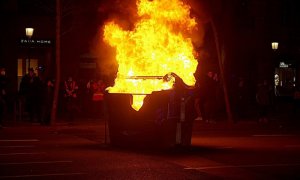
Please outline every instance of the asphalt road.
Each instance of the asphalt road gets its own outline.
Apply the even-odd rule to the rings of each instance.
[[[157,150],[144,149],[142,150],[115,148],[105,143],[104,121],[93,121],[89,122],[69,124],[63,123],[52,126],[41,126],[36,124],[14,125],[6,127],[0,130],[0,179],[120,179],[300,179],[300,138],[297,130],[291,131],[282,129],[274,126],[260,127],[253,123],[228,127],[220,123],[206,125],[204,122],[195,122],[192,140],[192,146],[184,149],[180,148]]]

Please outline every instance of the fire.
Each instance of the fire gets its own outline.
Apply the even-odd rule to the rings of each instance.
[[[114,22],[108,22],[104,27],[104,41],[111,46],[116,48],[116,58],[118,65],[118,71],[114,86],[109,88],[109,93],[127,93],[133,95],[132,107],[137,111],[142,107],[144,98],[149,94],[155,91],[167,90],[172,88],[175,80],[171,78],[167,81],[163,77],[171,71],[181,77],[184,83],[190,86],[194,86],[195,82],[194,73],[197,67],[197,61],[194,56],[191,34],[197,24],[195,19],[190,17],[190,7],[179,0],[137,0],[137,14],[139,18],[132,30],[124,30]]]

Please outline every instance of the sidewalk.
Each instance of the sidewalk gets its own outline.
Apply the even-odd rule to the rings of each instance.
[[[82,126],[95,126],[104,125],[105,122],[104,119],[88,118],[83,118],[72,120],[74,121],[67,120],[63,118],[58,118],[56,122],[49,125],[45,125],[38,122],[30,122],[25,120],[23,121],[6,120],[5,119],[3,123],[4,127],[17,127],[36,126],[41,126],[50,127],[69,126],[73,127]]]
[[[249,119],[245,119],[235,122],[229,122],[225,119],[220,119],[217,121],[212,122],[198,121],[194,121],[193,127],[193,131],[196,132],[219,131],[272,131],[287,132],[285,133],[292,132],[296,132],[300,133],[300,123],[296,121],[291,121],[287,119],[276,119],[272,118],[268,123],[259,123],[253,118]],[[69,121],[60,117],[54,124],[48,125],[42,125],[39,123],[34,123],[26,121],[18,121],[8,120],[4,121],[4,127],[23,127],[34,126],[39,127],[39,126],[59,128],[77,129],[97,129],[104,128],[106,123],[104,119],[88,118],[84,118],[76,119],[73,121]]]
[[[237,131],[244,132],[246,131],[251,132],[276,132],[285,134],[292,133],[296,133],[300,134],[300,122],[299,122],[285,118],[277,118],[271,117],[269,121],[266,123],[259,123],[255,118],[243,119],[236,122],[230,122],[226,119],[222,119],[217,121],[212,122],[198,121],[194,121],[194,127],[193,131],[195,132],[210,131],[228,131],[228,132],[232,131],[237,132]]]

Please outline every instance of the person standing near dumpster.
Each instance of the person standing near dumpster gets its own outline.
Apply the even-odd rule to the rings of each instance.
[[[5,110],[7,99],[7,84],[8,82],[6,74],[5,68],[0,68],[0,128],[2,128],[3,124],[4,108]]]
[[[67,80],[64,83],[64,96],[66,103],[66,111],[68,115],[69,120],[73,120],[75,116],[76,111],[80,110],[78,108],[77,100],[78,98],[77,94],[78,88],[77,82],[74,80],[73,80],[72,76],[69,76]]]
[[[24,75],[22,79],[20,85],[20,92],[19,92],[22,98],[24,98],[25,104],[25,111],[26,109],[29,114],[30,122],[34,122],[35,116],[36,115],[37,120],[40,124],[41,122],[41,111],[42,93],[42,82],[40,78],[35,73],[33,68],[29,68],[28,70],[28,74]]]
[[[270,99],[271,93],[271,89],[267,81],[268,80],[263,80],[263,82],[258,84],[256,96],[256,100],[258,105],[259,111],[259,123],[268,123],[268,113],[271,101],[271,97]]]
[[[90,90],[92,94],[92,100],[91,105],[92,113],[93,117],[97,117],[97,118],[101,117],[102,118],[104,114],[104,92],[106,87],[103,81],[104,80],[99,79],[99,80],[91,82],[91,83],[89,82],[88,86],[87,86]]]

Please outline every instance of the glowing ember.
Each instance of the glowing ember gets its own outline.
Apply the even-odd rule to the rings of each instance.
[[[194,58],[193,51],[193,47],[191,37],[191,32],[196,27],[196,23],[195,19],[190,17],[190,7],[179,0],[155,0],[151,1],[145,0],[139,0],[137,3],[139,21],[136,22],[133,30],[125,30],[113,22],[107,23],[104,28],[104,41],[116,48],[116,59],[118,63],[118,72],[114,86],[109,88],[109,93],[128,93],[133,95],[133,101],[132,106],[135,110],[139,110],[143,106],[143,101],[147,94],[151,94],[154,91],[160,91],[172,88],[175,80],[171,78],[166,82],[162,77],[171,72],[176,74],[181,77],[185,84],[191,86],[195,85],[194,71],[195,73],[198,61]]]

